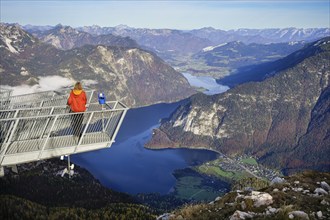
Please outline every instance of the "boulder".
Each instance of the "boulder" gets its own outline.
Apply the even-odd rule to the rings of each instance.
[[[327,191],[330,192],[330,187],[328,183],[324,181],[323,181],[320,183],[321,187],[322,188]]]
[[[314,193],[324,195],[328,195],[328,191],[327,193],[323,188],[316,188],[314,191]]]
[[[245,219],[249,219],[253,218],[253,215],[252,215],[248,213],[237,210],[236,210],[232,216],[231,215],[230,220],[238,220]]]
[[[330,205],[328,201],[327,203],[327,201],[323,199],[320,203],[322,205]]]
[[[309,218],[308,214],[304,213],[306,212],[300,211],[293,211],[289,213],[288,212],[289,217],[291,220],[290,216],[293,216],[299,218],[297,219],[305,220],[309,220]]]
[[[220,197],[216,197],[214,201],[215,201],[215,202],[220,200],[222,198]]]
[[[276,213],[277,211],[277,209],[275,208],[271,208],[269,209],[270,213]]]
[[[173,214],[169,213],[165,213],[162,215],[157,217],[157,220],[170,220],[171,218],[171,217],[175,216]]]
[[[254,201],[254,205],[255,207],[259,207],[265,205],[267,206],[273,203],[273,199],[271,195],[269,193],[254,191],[252,191],[251,194],[251,196],[245,196],[245,200],[246,199],[248,198],[253,200]]]
[[[321,219],[323,215],[322,212],[323,211],[319,211],[316,213],[318,218]]]
[[[277,184],[281,184],[285,182],[285,179],[284,178],[276,177],[271,181],[270,185]]]

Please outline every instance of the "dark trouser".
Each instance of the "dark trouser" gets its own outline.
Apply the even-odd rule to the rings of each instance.
[[[78,113],[80,114],[73,114],[71,117],[71,125],[73,129],[73,135],[79,137],[81,137],[83,131],[82,130],[82,126],[84,115],[83,113]]]

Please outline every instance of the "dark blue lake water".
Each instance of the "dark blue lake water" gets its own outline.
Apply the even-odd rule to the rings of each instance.
[[[211,160],[216,158],[217,154],[213,152],[205,150],[179,149],[150,150],[144,148],[144,144],[151,138],[152,129],[159,126],[159,120],[170,115],[180,103],[175,103],[171,104],[159,104],[141,108],[129,110],[117,136],[115,144],[110,148],[71,156],[73,162],[85,168],[105,186],[118,191],[131,193],[150,192],[168,193],[174,185],[176,180],[172,174],[174,170],[184,168],[188,166]]]
[[[168,193],[175,184],[176,180],[172,174],[176,169],[180,169],[207,161],[215,159],[217,154],[211,151],[203,150],[181,149],[175,149],[153,150],[145,149],[144,145],[151,137],[153,129],[159,126],[160,119],[168,117],[182,102],[168,104],[158,104],[146,107],[129,110],[126,116],[114,143],[111,148],[76,155],[72,155],[72,161],[77,164],[85,168],[105,186],[115,190],[134,194],[139,193],[159,192],[163,194]],[[204,77],[200,80],[190,75],[186,75],[192,84],[206,88],[208,92],[212,91],[212,94],[222,92],[228,88],[220,86],[216,89],[215,81]]]

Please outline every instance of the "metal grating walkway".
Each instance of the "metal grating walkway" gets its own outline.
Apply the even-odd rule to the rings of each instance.
[[[125,105],[117,101],[107,102],[104,106],[97,103],[92,103],[87,105],[87,111],[80,113],[70,113],[68,106],[64,105],[45,107],[38,107],[28,108],[25,106],[22,108],[8,108],[0,110],[0,167],[9,166],[38,160],[96,150],[108,147],[113,143],[128,109]],[[42,101],[35,98],[34,103]],[[67,94],[65,98],[61,97],[66,102]],[[90,100],[93,97],[91,92]],[[54,95],[54,99],[59,98]]]

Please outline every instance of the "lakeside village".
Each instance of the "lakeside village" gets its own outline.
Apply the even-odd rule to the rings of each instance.
[[[257,163],[256,159],[254,157],[247,155],[243,155],[237,156],[233,158],[230,158],[222,154],[219,154],[219,157],[215,160],[208,162],[196,167],[196,170],[202,173],[215,176],[221,178],[229,180],[237,181],[246,177],[254,177],[268,181],[272,181],[275,177],[279,177],[283,176],[280,171],[271,169]]]

